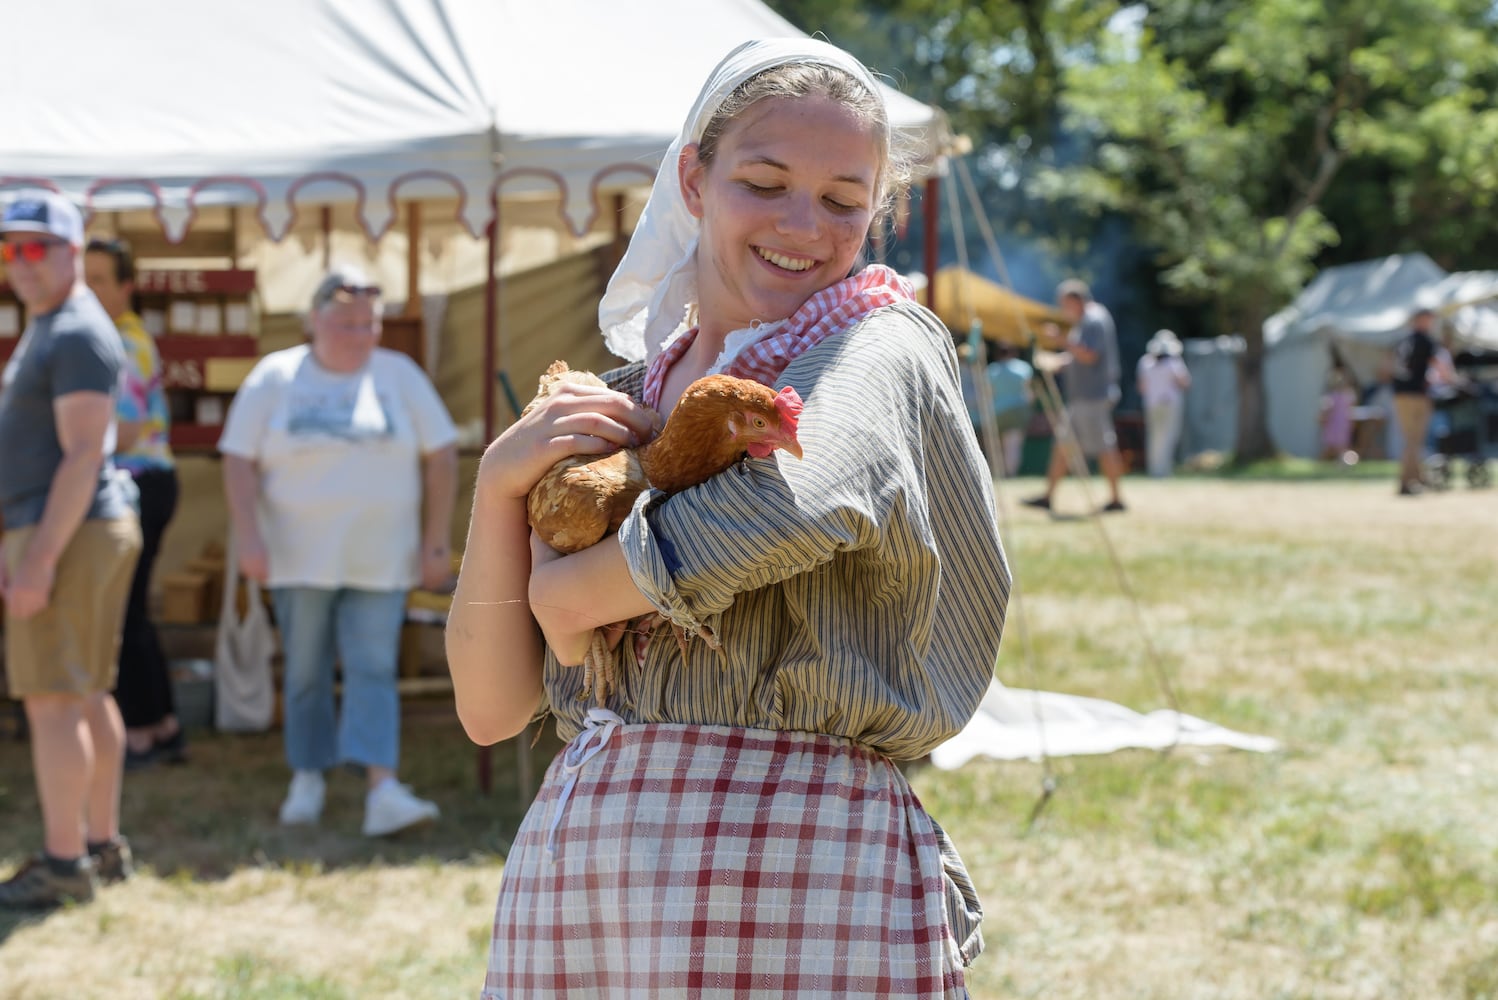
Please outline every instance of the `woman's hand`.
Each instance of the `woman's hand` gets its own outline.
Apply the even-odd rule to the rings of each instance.
[[[621,393],[601,387],[564,383],[494,440],[485,451],[478,472],[478,489],[509,500],[523,497],[557,461],[575,455],[603,455],[620,448],[635,447],[650,439],[656,420],[654,412]]]
[[[262,585],[268,583],[269,573],[269,560],[267,548],[257,529],[252,528],[238,540],[238,570],[241,575]]]

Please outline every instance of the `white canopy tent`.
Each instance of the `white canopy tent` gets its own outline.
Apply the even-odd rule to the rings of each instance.
[[[54,0],[7,10],[6,37],[29,41],[11,46],[0,90],[0,202],[36,186],[63,191],[88,213],[150,212],[173,245],[207,216],[257,219],[263,235],[236,233],[236,256],[287,290],[274,308],[305,301],[320,268],[308,252],[294,262],[268,246],[292,234],[307,242],[321,213],[325,247],[332,226],[342,230],[343,245],[381,240],[410,203],[440,203],[443,221],[381,246],[386,289],[393,295],[409,283],[398,253],[406,248],[416,275],[423,260],[442,262],[439,288],[424,274],[416,293],[442,293],[486,283],[486,352],[496,328],[494,235],[502,215],[523,216],[533,224],[542,205],[563,233],[581,236],[601,222],[618,226],[622,192],[647,186],[712,66],[733,47],[751,38],[802,34],[758,0],[641,0],[628,4],[583,0],[337,0]],[[940,111],[885,88],[896,136],[914,151],[918,174],[932,173],[949,135]],[[494,356],[485,353],[485,428],[492,423]]]
[[[626,4],[581,0],[226,0],[207,4],[197,0],[53,0],[7,11],[7,36],[31,42],[12,46],[0,95],[6,138],[0,153],[0,189],[40,184],[69,193],[90,210],[151,209],[172,240],[186,232],[196,208],[218,204],[256,204],[270,238],[282,238],[298,205],[356,201],[367,236],[377,239],[392,224],[396,199],[458,198],[470,233],[480,235],[492,217],[489,196],[562,191],[567,223],[581,233],[600,209],[600,197],[649,179],[712,66],[735,45],[751,38],[802,34],[757,0],[649,0]],[[938,111],[888,89],[892,120],[930,169],[946,136]]]
[[[1428,306],[1442,317],[1442,332],[1449,332],[1455,346],[1498,350],[1498,272],[1448,273],[1424,254],[1414,253],[1330,268],[1320,273],[1287,308],[1271,317],[1264,325],[1264,377],[1270,434],[1279,449],[1291,455],[1314,456],[1318,453],[1318,419],[1320,400],[1335,352],[1362,386],[1373,382],[1388,351],[1408,329],[1412,310]]]

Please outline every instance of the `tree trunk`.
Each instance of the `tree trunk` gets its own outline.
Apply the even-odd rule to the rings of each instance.
[[[1240,323],[1238,327],[1245,341],[1245,349],[1238,363],[1238,394],[1239,414],[1234,464],[1239,465],[1273,457],[1275,449],[1268,432],[1263,375],[1263,307],[1256,304],[1239,311]]]

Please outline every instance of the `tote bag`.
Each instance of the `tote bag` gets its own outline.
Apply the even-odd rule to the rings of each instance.
[[[231,530],[226,560],[222,605],[216,640],[214,661],[215,725],[218,730],[236,732],[257,732],[269,729],[274,713],[274,689],[271,665],[276,647],[275,635],[263,602],[260,584],[240,575],[236,548]],[[242,619],[238,614],[236,598],[241,580],[246,588],[246,611]]]

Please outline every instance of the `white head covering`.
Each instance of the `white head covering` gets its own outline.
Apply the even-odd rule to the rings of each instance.
[[[683,147],[700,141],[706,127],[725,99],[747,79],[769,68],[789,64],[820,64],[843,70],[864,84],[876,101],[883,99],[875,79],[863,64],[839,48],[811,38],[780,38],[746,42],[729,53],[710,75],[678,135],[663,158],[641,219],[599,305],[599,321],[609,350],[624,359],[652,361],[683,327],[687,309],[697,298],[695,255],[700,229],[699,221],[688,210],[679,186],[678,163]]]
[[[1174,332],[1168,329],[1161,329],[1156,332],[1146,346],[1146,353],[1154,355],[1180,356],[1183,352],[1182,344]]]

